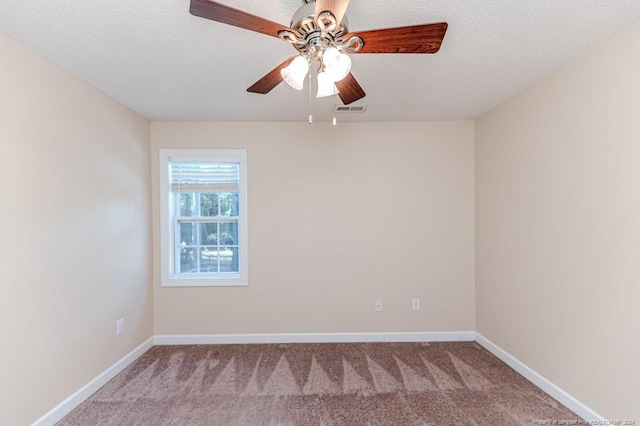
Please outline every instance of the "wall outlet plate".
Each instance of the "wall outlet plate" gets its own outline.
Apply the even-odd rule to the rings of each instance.
[[[412,299],[412,310],[416,311],[419,310],[420,310],[420,299],[416,298]]]
[[[380,312],[378,311],[382,311],[383,307],[382,300],[380,299],[376,299],[374,302],[374,310]]]

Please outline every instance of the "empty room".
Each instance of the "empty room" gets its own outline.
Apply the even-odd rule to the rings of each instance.
[[[0,4],[0,149],[3,155],[1,288],[2,352],[0,388],[0,425],[286,425],[290,426],[519,425],[640,425],[640,52],[640,1],[449,1],[279,0],[62,1],[4,0]]]

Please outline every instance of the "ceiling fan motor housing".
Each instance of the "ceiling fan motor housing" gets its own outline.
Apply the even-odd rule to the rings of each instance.
[[[303,55],[307,57],[311,60],[320,60],[323,50],[330,46],[334,46],[340,49],[344,46],[343,40],[348,31],[348,20],[345,15],[339,25],[335,25],[335,18],[329,11],[327,15],[319,16],[318,20],[324,28],[320,27],[315,19],[315,2],[311,0],[305,0],[305,4],[296,11],[293,16],[291,21],[290,28],[295,29],[300,34],[299,38],[291,34],[279,34],[282,39],[289,42]],[[333,18],[333,25],[331,25],[331,18]]]

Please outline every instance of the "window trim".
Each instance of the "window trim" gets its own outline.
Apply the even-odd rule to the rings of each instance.
[[[160,246],[161,287],[215,287],[248,286],[248,252],[247,211],[247,180],[246,175],[247,154],[245,149],[159,149],[159,158]],[[174,227],[175,217],[172,213],[173,209],[169,185],[169,162],[172,157],[183,161],[204,162],[239,162],[239,178],[238,199],[239,207],[238,228],[238,273],[231,276],[227,273],[218,277],[180,274],[176,274],[174,270],[175,264],[172,260],[175,256],[175,231]]]

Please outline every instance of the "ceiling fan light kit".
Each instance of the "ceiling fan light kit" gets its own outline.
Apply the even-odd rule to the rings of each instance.
[[[335,82],[329,73],[323,70],[318,73],[317,77],[318,85],[317,98],[332,96],[340,93],[335,84]]]
[[[302,56],[297,56],[289,65],[281,70],[280,73],[284,81],[291,87],[297,90],[302,90],[303,86],[304,80],[309,70],[309,61]]]
[[[317,98],[330,96],[340,93],[334,84],[344,79],[350,72],[352,63],[349,56],[340,52],[335,46],[330,46],[323,49],[319,60],[320,64],[317,75],[318,85],[318,89]],[[304,79],[309,70],[310,64],[310,58],[302,54],[294,59],[289,65],[281,70],[281,75],[283,79],[288,85],[297,90],[302,90]]]
[[[296,90],[302,90],[311,62],[317,62],[318,97],[338,95],[346,106],[364,97],[365,93],[351,72],[352,61],[349,55],[367,53],[402,53],[425,54],[436,53],[440,47],[447,29],[447,22],[364,31],[349,33],[348,22],[345,12],[351,0],[304,0],[304,4],[294,14],[289,27],[284,26],[211,0],[191,0],[190,11],[193,15],[272,36],[291,44],[299,53],[287,59],[246,90],[253,93],[266,94],[283,81]]]
[[[346,54],[340,52],[337,48],[331,46],[326,48],[323,54],[323,58],[322,62],[325,67],[325,71],[330,75],[334,82],[340,81],[345,78],[351,69],[352,63],[351,58]]]

